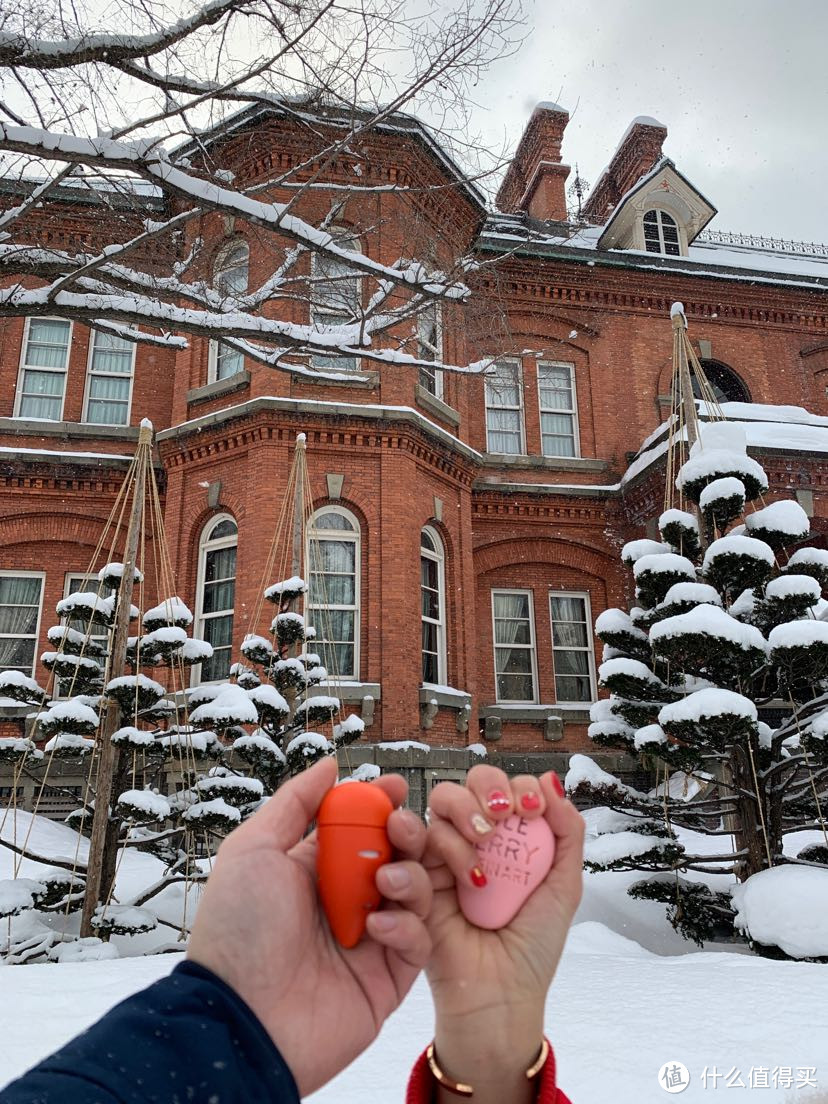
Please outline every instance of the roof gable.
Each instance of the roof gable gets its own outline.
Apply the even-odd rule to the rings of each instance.
[[[598,249],[636,248],[635,229],[646,211],[655,208],[667,211],[683,230],[688,246],[717,213],[715,208],[706,198],[675,166],[670,158],[662,158],[648,173],[639,180],[622,196],[605,226],[597,243]]]

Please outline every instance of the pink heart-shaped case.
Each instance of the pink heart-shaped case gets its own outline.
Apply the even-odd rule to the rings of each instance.
[[[494,930],[504,927],[515,917],[527,899],[548,874],[555,855],[555,838],[546,820],[541,817],[529,821],[514,814],[498,824],[493,833],[486,840],[476,844],[480,867],[487,879],[487,885],[480,887],[458,885],[457,891],[460,908],[468,921],[480,928]]]

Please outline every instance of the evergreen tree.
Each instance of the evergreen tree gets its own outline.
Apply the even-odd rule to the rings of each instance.
[[[315,634],[292,607],[307,589],[298,576],[269,587],[265,596],[277,609],[270,628],[273,639],[249,635],[241,647],[246,662],[233,665],[230,680],[184,690],[187,669],[211,657],[211,645],[188,635],[194,617],[179,597],[167,598],[141,616],[133,605],[130,619],[140,620],[142,632],[127,641],[127,675],[107,680],[107,645],[113,626],[123,564],[110,564],[99,573],[99,590],[73,594],[56,605],[63,622],[47,632],[54,649],[41,658],[54,677],[53,701],[34,680],[14,671],[0,674],[0,695],[28,704],[36,711],[31,739],[0,739],[0,758],[47,780],[53,760],[87,765],[89,783],[82,803],[66,820],[81,833],[90,832],[96,792],[94,752],[109,710],[118,711],[111,743],[118,749],[108,828],[113,845],[104,853],[100,903],[92,922],[97,939],[77,940],[77,919],[65,919],[81,910],[85,883],[85,863],[24,849],[28,857],[54,866],[35,877],[0,881],[0,918],[22,917],[24,922],[11,926],[5,949],[8,961],[106,957],[108,937],[152,931],[159,919],[146,904],[174,882],[202,882],[208,874],[203,858],[287,778],[360,736],[365,724],[355,715],[337,723],[340,701],[318,690],[329,678],[317,654],[307,649]],[[125,902],[112,898],[118,852],[126,846],[149,852],[164,863],[162,876]]]
[[[584,756],[574,756],[567,783],[572,795],[613,809],[599,823],[599,837],[587,844],[586,865],[591,870],[645,870],[656,874],[629,889],[633,897],[664,901],[674,927],[695,942],[733,934],[737,912],[729,894],[679,876],[686,872],[729,873],[742,883],[763,871],[790,862],[826,867],[828,849],[811,845],[794,858],[782,854],[785,836],[804,829],[824,830],[823,814],[828,807],[828,619],[828,604],[821,595],[828,582],[828,551],[808,546],[809,519],[795,500],[757,504],[768,485],[763,468],[747,455],[744,431],[736,425],[716,421],[700,427],[700,438],[678,473],[677,486],[699,514],[671,508],[658,519],[662,541],[632,540],[621,553],[634,578],[636,604],[628,611],[610,608],[597,619],[595,631],[605,646],[599,682],[611,695],[592,706],[589,736],[597,745],[623,750],[658,772],[658,787],[646,794],[626,785]],[[714,837],[722,845],[690,851],[683,830]],[[737,526],[747,502],[754,507]]]

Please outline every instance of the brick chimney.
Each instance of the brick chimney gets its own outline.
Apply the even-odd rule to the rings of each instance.
[[[655,119],[645,116],[639,116],[632,122],[623,136],[609,164],[600,177],[582,209],[583,216],[593,223],[601,225],[605,223],[623,195],[633,187],[662,158],[662,147],[667,135],[667,128]]]
[[[563,221],[567,218],[565,184],[571,168],[561,162],[561,143],[569,117],[568,111],[556,104],[543,102],[537,105],[524,131],[496,198],[497,206],[506,213],[525,212],[537,219]]]

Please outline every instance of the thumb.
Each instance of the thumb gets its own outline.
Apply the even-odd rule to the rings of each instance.
[[[255,827],[259,834],[266,834],[270,846],[286,851],[302,840],[309,825],[315,818],[323,798],[336,782],[338,769],[335,756],[327,756],[283,785],[248,822],[251,830]]]

